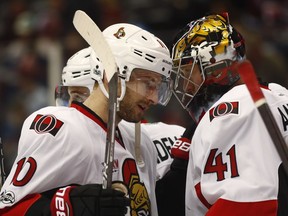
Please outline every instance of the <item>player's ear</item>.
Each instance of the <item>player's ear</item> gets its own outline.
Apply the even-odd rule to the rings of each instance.
[[[102,80],[104,85],[107,90],[108,87],[108,80],[104,69],[103,79]]]

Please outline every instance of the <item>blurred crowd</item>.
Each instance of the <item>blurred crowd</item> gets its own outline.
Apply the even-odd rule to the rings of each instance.
[[[286,73],[288,66],[288,0],[244,0],[240,1],[222,0],[105,0],[88,0],[82,1],[68,0],[1,0],[0,5],[0,111],[0,137],[4,146],[6,172],[9,172],[17,152],[17,146],[22,124],[25,118],[35,110],[48,105],[54,105],[54,87],[61,82],[61,71],[67,60],[73,53],[87,46],[85,42],[74,28],[72,22],[74,12],[79,9],[85,11],[98,25],[101,30],[116,22],[126,22],[136,24],[150,31],[163,40],[170,48],[173,43],[173,38],[180,29],[191,20],[201,17],[210,12],[229,12],[231,22],[244,36],[247,48],[247,56],[254,65],[257,73],[264,81],[277,82],[288,88],[288,77]],[[173,98],[167,107],[156,107],[151,109],[146,116],[148,121],[160,121],[187,126],[190,119]]]

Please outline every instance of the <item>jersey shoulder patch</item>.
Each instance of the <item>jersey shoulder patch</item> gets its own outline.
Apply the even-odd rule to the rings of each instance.
[[[54,136],[56,135],[64,123],[60,120],[55,117],[54,115],[50,114],[40,115],[42,114],[37,114],[37,115],[34,119],[29,129],[34,130],[36,133],[41,134],[49,133]]]
[[[212,122],[212,120],[218,117],[224,116],[230,114],[239,114],[239,102],[237,101],[233,101],[235,102],[222,102],[216,106],[210,109],[209,112],[210,122]]]

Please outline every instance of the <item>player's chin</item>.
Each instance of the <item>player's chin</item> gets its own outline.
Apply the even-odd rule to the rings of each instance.
[[[131,117],[131,122],[137,123],[138,122],[142,120],[143,119],[143,115],[135,115],[132,119]]]
[[[130,112],[121,113],[123,114],[119,116],[121,117],[120,118],[128,122],[131,122],[136,123],[142,120],[143,116],[143,114],[139,112],[132,112],[130,109]]]
[[[130,118],[130,122],[132,122],[136,123],[142,120],[144,115],[143,112],[138,112],[133,115],[131,113],[129,120]]]

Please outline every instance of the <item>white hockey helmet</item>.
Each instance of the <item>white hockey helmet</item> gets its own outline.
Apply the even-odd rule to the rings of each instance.
[[[89,88],[90,92],[94,89],[93,88],[95,82],[91,77],[91,57],[90,57],[93,51],[93,58],[94,64],[97,64],[99,69],[103,71],[103,66],[99,59],[91,47],[87,47],[79,51],[69,58],[66,65],[63,69],[62,74],[62,82],[63,86],[83,86]]]
[[[69,58],[66,65],[62,71],[62,85],[57,86],[55,90],[55,98],[57,106],[61,105],[62,106],[68,106],[71,100],[75,100],[81,102],[83,102],[89,95],[92,92],[95,81],[91,77],[91,65],[93,62],[93,66],[98,68],[97,70],[102,72],[99,74],[103,74],[103,66],[99,59],[91,47],[87,47],[79,51]],[[77,92],[76,96],[70,95],[68,87],[85,87],[88,89],[82,88],[82,91],[78,88],[73,88],[73,92]],[[77,99],[75,98],[77,95]]]
[[[115,57],[117,65],[119,69],[119,77],[125,80],[125,81],[129,81],[132,72],[134,68],[139,68],[152,71],[161,74],[163,78],[163,84],[161,87],[162,91],[158,93],[159,103],[165,105],[169,100],[171,95],[169,85],[167,81],[169,77],[170,73],[172,69],[172,61],[170,57],[170,53],[168,48],[160,39],[149,32],[141,28],[131,24],[123,23],[118,23],[120,24],[115,24],[108,27],[102,32],[104,36],[110,46],[113,53]],[[125,92],[122,88],[122,93]]]

